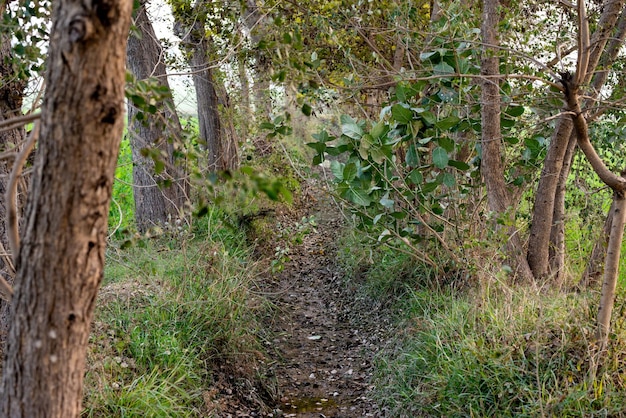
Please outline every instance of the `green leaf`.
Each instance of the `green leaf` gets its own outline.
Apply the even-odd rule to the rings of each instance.
[[[522,115],[526,109],[522,106],[509,106],[507,110],[505,112],[506,114],[512,117],[518,117]]]
[[[304,103],[301,108],[302,112],[305,116],[311,116],[312,112],[312,108],[309,104],[305,103]]]
[[[434,61],[439,58],[439,53],[436,51],[432,51],[428,52],[424,52],[420,54],[420,60],[423,61],[429,60]]]
[[[369,206],[371,203],[371,198],[365,190],[359,188],[349,187],[345,192],[343,196],[351,202],[357,205],[362,206]]]
[[[416,148],[415,144],[410,144],[407,151],[405,159],[407,166],[412,167],[417,167],[419,164],[419,157]]]
[[[433,164],[437,167],[441,169],[442,169],[448,166],[449,158],[447,151],[443,148],[439,146],[439,147],[435,148],[432,153]]]
[[[451,173],[445,172],[447,173],[443,173],[442,183],[447,186],[449,187],[453,187],[455,184],[456,183],[455,176]]]
[[[382,164],[384,161],[386,156],[381,147],[374,147],[370,150],[370,154],[373,160],[378,164]]]
[[[455,160],[449,160],[448,165],[453,167],[456,168],[461,171],[465,171],[470,169],[470,165],[464,162]]]
[[[344,168],[342,174],[343,180],[348,182],[352,181],[356,177],[357,171],[357,167],[355,163],[349,163],[344,166]]]
[[[419,185],[423,183],[423,175],[418,169],[414,169],[409,175],[408,178],[414,186],[415,185]]]
[[[400,104],[393,105],[391,110],[392,116],[394,120],[400,123],[405,124],[409,123],[413,118],[413,113],[411,109]]]
[[[312,143],[307,143],[306,145],[315,150],[319,154],[321,154],[326,151],[327,146],[325,143],[321,142],[310,142]]]
[[[386,135],[389,130],[389,126],[386,123],[382,122],[377,122],[372,128],[370,132],[371,137],[375,139],[379,139],[385,135]]]
[[[355,139],[360,139],[363,134],[363,132],[361,128],[350,116],[346,115],[342,115],[340,119],[341,119],[342,134],[350,138]]]
[[[273,123],[269,122],[264,122],[259,125],[260,129],[265,130],[272,130],[272,132],[275,128],[275,126]]]
[[[460,119],[457,115],[451,115],[447,117],[436,122],[435,125],[438,129],[445,130],[447,130],[453,127],[459,123]]]
[[[436,122],[436,118],[434,114],[429,111],[425,111],[420,113],[420,116],[427,126],[431,126],[435,124]]]
[[[325,129],[323,129],[317,133],[312,135],[313,138],[318,140],[320,142],[327,142],[333,139],[335,139],[334,137],[330,137]]]
[[[336,160],[332,160],[331,163],[330,167],[331,171],[337,180],[343,181],[343,178],[344,164]]]
[[[433,67],[433,71],[435,75],[446,75],[455,74],[455,72],[454,68],[445,62],[443,60]]]
[[[359,153],[360,157],[364,160],[368,160],[368,151],[371,147],[373,144],[373,139],[371,135],[369,134],[364,134],[361,140],[359,148]]]
[[[384,197],[380,199],[379,203],[384,207],[390,209],[392,209],[395,203],[394,200],[390,199],[386,197]]]
[[[396,87],[396,96],[397,100],[401,102],[405,102],[406,100],[406,92],[404,87],[402,84],[398,84]]]
[[[437,139],[437,143],[449,153],[453,152],[455,148],[455,144],[453,140],[451,138],[444,136],[445,137],[440,137]]]

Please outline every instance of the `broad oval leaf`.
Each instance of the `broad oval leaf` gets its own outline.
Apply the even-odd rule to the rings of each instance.
[[[447,151],[443,148],[439,146],[438,147],[434,149],[432,154],[433,164],[437,167],[441,169],[442,169],[448,166],[449,158]]]
[[[411,109],[400,104],[393,105],[391,110],[392,116],[394,120],[400,123],[405,124],[409,123],[413,118],[413,113]]]
[[[332,160],[330,166],[331,171],[337,180],[342,181],[343,179],[344,164],[336,160]]]
[[[360,139],[363,134],[363,132],[361,128],[354,119],[346,115],[341,115],[341,122],[342,134],[350,138],[355,139]]]
[[[352,181],[356,177],[357,171],[357,167],[355,163],[349,163],[344,166],[342,176],[343,174],[343,180],[348,182]]]

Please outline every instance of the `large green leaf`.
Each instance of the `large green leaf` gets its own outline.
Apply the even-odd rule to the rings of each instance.
[[[350,138],[355,139],[360,139],[363,134],[363,132],[361,128],[354,119],[347,115],[341,115],[341,122],[342,134]]]
[[[448,166],[449,158],[447,151],[443,148],[439,146],[433,150],[432,156],[433,162],[434,165],[439,168],[442,169]]]
[[[342,183],[338,188],[339,193],[342,197],[355,204],[361,206],[369,206],[371,203],[371,199],[368,192],[365,190],[346,183]]]
[[[415,144],[410,144],[407,151],[405,159],[406,161],[407,166],[412,167],[417,167],[419,164],[419,157],[416,148]]]
[[[453,127],[459,123],[460,119],[457,115],[451,115],[447,117],[440,120],[436,122],[435,126],[438,128],[442,130],[447,130]]]
[[[411,109],[400,104],[393,105],[391,110],[392,116],[394,120],[400,123],[405,124],[409,123],[413,118],[413,113]]]
[[[454,68],[448,64],[444,61],[442,61],[433,67],[433,71],[435,75],[447,75],[454,74],[455,72]]]
[[[334,176],[337,180],[342,181],[343,179],[344,164],[336,160],[332,160],[330,166],[331,172],[332,172]]]
[[[389,130],[389,126],[385,123],[383,122],[379,122],[373,126],[370,132],[371,137],[375,139],[379,139],[385,135],[386,135]]]
[[[356,177],[357,171],[357,167],[355,163],[348,163],[344,166],[343,173],[343,180],[348,182],[352,181]]]

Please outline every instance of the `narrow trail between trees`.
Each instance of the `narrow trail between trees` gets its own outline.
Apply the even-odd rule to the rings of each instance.
[[[272,359],[269,371],[275,375],[278,387],[278,402],[270,416],[299,417],[377,417],[384,416],[371,397],[371,382],[374,354],[381,349],[389,335],[390,322],[378,303],[362,296],[357,292],[356,284],[346,285],[341,268],[337,263],[337,239],[340,235],[344,220],[338,207],[318,184],[304,184],[304,207],[300,216],[314,216],[316,227],[303,237],[302,244],[292,247],[283,271],[272,281],[267,283],[270,299],[276,306],[276,313],[269,323],[273,337],[266,345]]]

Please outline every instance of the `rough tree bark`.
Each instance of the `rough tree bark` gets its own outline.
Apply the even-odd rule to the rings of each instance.
[[[501,127],[500,123],[501,101],[499,83],[499,58],[497,54],[498,39],[497,30],[499,19],[498,0],[485,0],[483,4],[482,21],[482,37],[483,47],[481,63],[481,99],[482,135],[481,142],[482,152],[481,171],[486,183],[489,209],[501,217],[507,217],[511,218],[515,211],[511,209],[511,200],[506,188],[501,151]],[[514,227],[509,227],[506,233],[507,237],[506,252],[518,280],[532,282],[533,277],[525,257],[521,240]],[[506,224],[511,224],[514,219],[510,219]]]
[[[22,243],[17,258],[17,273],[0,399],[0,416],[10,418],[71,418],[80,416],[86,350],[96,296],[102,278],[109,206],[113,179],[124,122],[124,96],[126,44],[132,10],[132,0],[60,0],[53,2],[52,22],[46,78],[47,89],[42,110],[39,152],[37,157]]]
[[[135,219],[138,230],[143,233],[152,226],[160,225],[178,218],[188,196],[188,188],[183,171],[176,164],[173,151],[179,147],[182,130],[178,116],[175,111],[173,101],[171,97],[156,105],[158,109],[155,114],[144,113],[144,117],[141,121],[136,117],[141,111],[128,101],[128,130],[133,158],[133,190],[135,205]],[[139,37],[131,35],[128,40],[128,52],[127,59],[128,67],[138,81],[156,77],[161,86],[165,86],[169,90],[163,49],[150,21],[146,9],[146,2],[142,1],[135,15],[134,23],[140,35]],[[165,169],[156,175],[154,159],[141,153],[146,148],[159,151],[161,161],[165,163]]]

